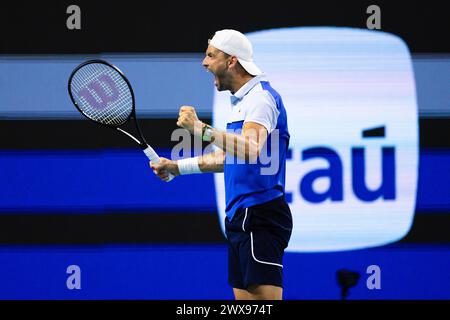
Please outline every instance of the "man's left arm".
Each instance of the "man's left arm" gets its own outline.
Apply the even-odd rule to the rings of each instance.
[[[197,116],[194,108],[190,106],[183,106],[180,109],[177,125],[184,128],[196,136],[202,137],[206,125],[210,131],[209,135],[212,143],[224,151],[231,156],[236,156],[241,159],[255,163],[266,141],[268,134],[267,129],[262,125],[258,123],[249,121],[244,123],[241,134],[239,134],[223,131],[209,126],[200,121]]]

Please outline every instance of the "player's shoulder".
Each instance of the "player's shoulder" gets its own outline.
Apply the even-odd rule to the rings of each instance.
[[[271,85],[267,86],[265,81],[261,81],[253,87],[251,91],[247,94],[247,102],[254,104],[266,104],[271,105],[276,107],[276,103],[275,98],[270,90],[268,90],[270,86]]]
[[[265,80],[264,80],[260,82],[261,89],[268,95],[275,99],[277,98],[281,98],[281,97],[277,90],[273,88],[269,81]]]

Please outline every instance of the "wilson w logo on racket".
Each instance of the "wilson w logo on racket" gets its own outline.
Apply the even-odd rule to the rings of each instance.
[[[160,163],[160,159],[152,147],[146,142],[138,123],[135,111],[135,100],[133,91],[130,83],[123,73],[116,67],[106,61],[100,60],[91,60],[83,63],[76,67],[69,78],[68,89],[70,97],[76,108],[85,116],[89,119],[97,123],[117,130],[126,135],[139,145],[153,164]],[[137,138],[121,128],[119,128],[130,120],[132,118],[138,137]],[[173,180],[173,175],[169,174],[167,181]]]
[[[113,80],[109,75],[103,74],[95,80],[91,82],[85,87],[78,91],[78,95],[81,99],[85,99],[88,105],[98,109],[102,109],[106,108],[110,104],[114,103],[119,97],[119,91],[116,87]]]

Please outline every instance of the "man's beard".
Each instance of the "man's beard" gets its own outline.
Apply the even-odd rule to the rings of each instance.
[[[230,90],[230,87],[227,80],[224,75],[216,75],[215,80],[216,82],[217,80],[217,85],[216,87],[218,91],[223,91]]]
[[[216,70],[216,72],[213,72],[214,77],[215,85],[218,91],[222,91],[231,90],[231,88],[228,77],[227,70],[225,69],[218,69],[220,70]]]

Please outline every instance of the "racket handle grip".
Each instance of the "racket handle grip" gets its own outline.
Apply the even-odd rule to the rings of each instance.
[[[143,150],[143,151],[148,158],[152,163],[156,164],[160,162],[160,159],[158,155],[151,146],[147,146],[147,148]],[[167,182],[171,181],[174,177],[170,172],[168,178]]]

